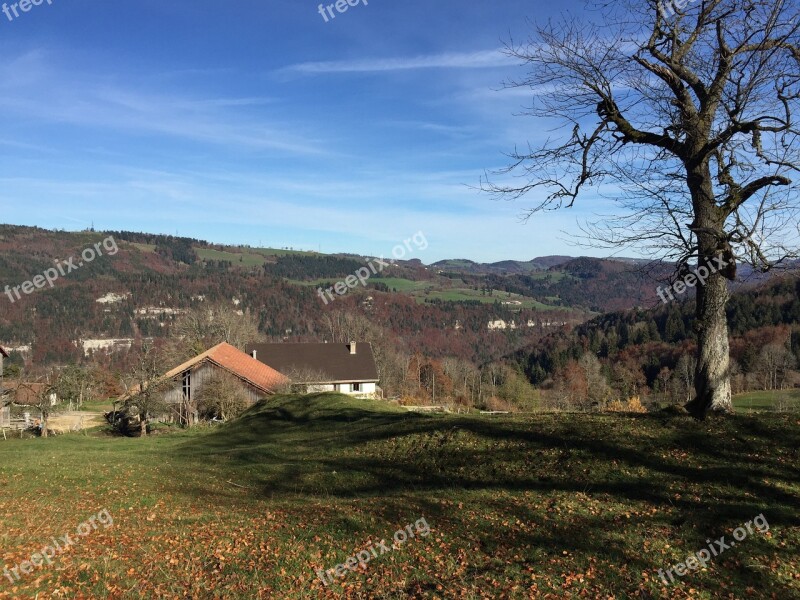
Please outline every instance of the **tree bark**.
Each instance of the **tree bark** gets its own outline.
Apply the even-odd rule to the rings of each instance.
[[[735,278],[736,263],[724,236],[724,225],[726,216],[715,200],[709,166],[706,162],[695,169],[689,170],[687,183],[692,194],[695,216],[694,227],[698,242],[698,261],[695,329],[698,335],[697,363],[694,376],[695,396],[685,407],[695,418],[702,419],[709,413],[732,413],[729,342],[726,308],[729,297],[727,281]],[[705,282],[700,281],[701,274],[707,277]]]
[[[727,320],[725,309],[728,298],[727,280],[721,273],[715,273],[709,277],[705,286],[699,286],[697,296],[698,360],[695,374],[695,398],[686,405],[686,409],[695,417],[702,419],[709,413],[729,413],[733,410],[731,397],[729,344]]]

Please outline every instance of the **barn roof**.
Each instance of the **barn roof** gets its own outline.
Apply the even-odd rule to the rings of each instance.
[[[7,395],[12,399],[14,404],[29,406],[35,406],[39,404],[41,395],[48,390],[51,386],[44,383],[32,383],[13,381],[15,382],[7,382],[4,387],[0,392],[0,395]]]
[[[229,372],[233,375],[266,393],[270,393],[288,381],[285,376],[227,343],[223,342],[202,353],[174,368],[158,379],[159,382],[168,381],[204,363],[209,362]],[[117,401],[123,401],[139,393],[139,387],[135,386]]]
[[[170,379],[186,371],[207,360],[230,372],[241,379],[266,392],[270,392],[287,381],[286,377],[274,369],[264,364],[229,344],[223,342],[188,361],[176,367],[164,375],[162,379]]]

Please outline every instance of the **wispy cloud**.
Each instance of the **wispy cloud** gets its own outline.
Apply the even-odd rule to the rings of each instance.
[[[311,74],[318,73],[352,73],[381,72],[438,68],[443,69],[468,69],[489,68],[501,66],[508,66],[512,61],[499,49],[463,53],[447,53],[410,57],[311,62],[300,63],[286,67],[283,71]]]
[[[159,90],[149,90],[133,83],[119,84],[113,76],[70,72],[59,66],[52,54],[39,50],[8,59],[13,68],[0,66],[0,108],[14,116],[42,123],[58,123],[120,131],[136,135],[146,134],[187,139],[211,144],[305,155],[324,155],[324,143],[315,135],[305,136],[298,125],[290,126],[260,109],[275,102],[271,97],[247,95],[202,97],[183,92],[170,93]],[[18,70],[27,74],[23,77],[15,75]]]

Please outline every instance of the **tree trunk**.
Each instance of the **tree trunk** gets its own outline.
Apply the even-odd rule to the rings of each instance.
[[[697,297],[696,326],[698,333],[698,359],[694,380],[696,396],[685,408],[695,417],[702,419],[710,412],[717,413],[728,413],[733,411],[731,397],[729,345],[727,319],[725,309],[728,298],[727,279],[720,273],[715,273],[709,277],[705,286],[697,286]]]
[[[695,398],[686,405],[686,409],[696,418],[703,419],[709,413],[732,413],[729,345],[726,307],[729,297],[727,281],[735,278],[736,267],[735,260],[724,237],[724,225],[726,216],[717,205],[713,190],[709,166],[706,162],[689,171],[687,182],[692,195],[695,215],[694,223],[698,244],[698,260],[695,328],[698,335],[697,363],[694,376]]]
[[[147,435],[147,423],[145,418],[141,416],[140,417],[140,432],[142,437],[146,437]]]

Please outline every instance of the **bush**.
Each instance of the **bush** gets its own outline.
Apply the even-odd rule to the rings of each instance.
[[[605,412],[634,413],[648,413],[647,409],[642,404],[638,395],[630,398],[626,401],[615,400],[608,403],[605,408]]]

